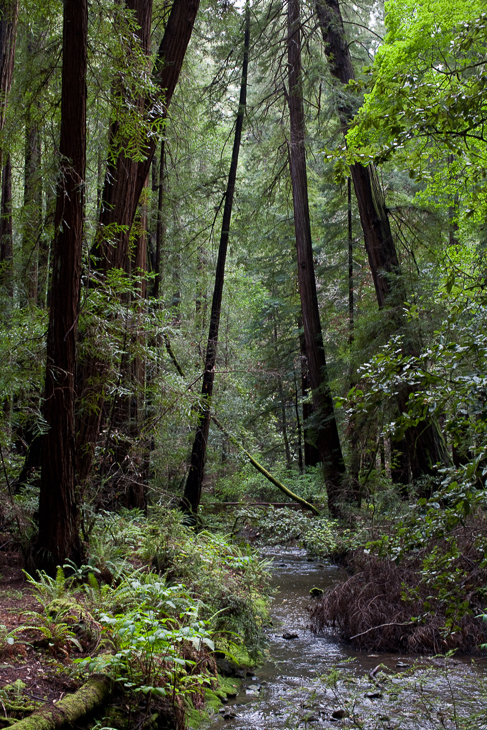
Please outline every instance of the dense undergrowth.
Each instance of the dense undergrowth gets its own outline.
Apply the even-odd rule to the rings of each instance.
[[[244,490],[238,496],[241,505],[231,510],[205,510],[196,529],[182,525],[180,512],[152,506],[146,515],[139,510],[85,514],[87,559],[85,566],[63,565],[54,579],[42,573],[29,579],[30,589],[38,599],[36,608],[24,611],[15,630],[0,627],[0,650],[6,659],[19,651],[53,664],[77,686],[96,671],[113,677],[117,688],[116,699],[101,722],[103,727],[183,727],[193,725],[218,707],[226,692],[237,692],[238,678],[222,679],[218,667],[255,667],[265,654],[265,633],[269,604],[268,565],[255,549],[267,545],[300,545],[318,559],[333,559],[346,567],[350,577],[316,602],[310,618],[317,632],[334,625],[358,649],[414,653],[477,652],[487,637],[480,615],[485,609],[487,525],[481,505],[472,498],[468,515],[464,508],[466,496],[449,490],[407,504],[389,484],[371,482],[360,509],[349,505],[344,508],[345,519],[339,521],[289,508],[277,509],[269,505],[251,505]],[[17,517],[28,514],[29,493],[17,499],[23,510]],[[19,702],[15,699],[16,715],[23,715]],[[260,496],[267,500],[274,495],[262,491]],[[314,481],[309,476],[306,485],[311,490]],[[10,708],[8,692],[3,700]]]
[[[253,666],[263,655],[265,648],[263,628],[268,619],[267,566],[252,549],[233,544],[223,536],[205,531],[197,532],[181,524],[181,513],[154,507],[146,518],[140,511],[98,514],[93,522],[87,564],[82,566],[67,564],[59,568],[55,579],[43,573],[27,579],[38,602],[35,608],[24,613],[16,629],[0,631],[0,651],[7,659],[22,650],[26,659],[34,651],[37,661],[57,662],[60,673],[70,674],[78,685],[94,673],[101,672],[112,676],[123,697],[123,713],[117,703],[104,724],[121,728],[134,726],[185,727],[196,711],[217,704],[227,691],[235,692],[235,685],[227,686],[218,673],[217,660],[224,655],[232,666]]]
[[[487,640],[487,626],[483,620],[486,603],[487,565],[487,521],[483,510],[478,506],[466,515],[455,502],[444,503],[445,494],[437,491],[430,500],[421,499],[394,514],[379,515],[375,526],[365,524],[348,539],[348,548],[339,557],[349,573],[348,579],[341,583],[316,603],[311,613],[312,626],[317,632],[331,626],[340,630],[342,636],[359,649],[424,654],[444,653],[453,650],[463,653],[479,653]]]

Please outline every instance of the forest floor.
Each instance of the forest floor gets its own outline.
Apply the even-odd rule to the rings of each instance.
[[[214,600],[209,615],[222,615],[238,622],[230,629],[245,638],[243,648],[248,647],[248,637],[257,637],[266,621],[265,597],[268,593],[265,560],[248,546],[248,541],[261,545],[302,544],[315,556],[317,546],[327,554],[342,554],[342,544],[351,540],[348,529],[339,533],[334,523],[285,510],[270,510],[263,516],[260,510],[245,508],[239,517],[239,537],[247,546],[242,548],[225,541],[229,531],[214,517],[208,529],[196,534],[179,525],[170,512],[165,516],[157,512],[149,519],[138,513],[102,516],[93,544],[98,550],[97,565],[110,565],[114,571],[117,558],[129,577],[124,584],[140,583],[134,596],[135,605],[153,606],[154,595],[160,604],[183,601],[187,617],[192,617],[190,595],[202,601]],[[120,578],[98,586],[92,593],[85,577],[78,583],[62,575],[60,584],[53,580],[49,591],[42,593],[42,578],[35,586],[23,573],[24,558],[10,535],[0,533],[0,729],[38,709],[51,707],[85,683],[88,675],[79,670],[74,660],[98,655],[104,646],[111,652],[115,644],[102,644],[107,631],[100,616],[104,611],[135,616],[132,602],[118,609],[117,586],[125,581]],[[392,592],[391,564],[381,562],[374,575],[369,575],[361,550],[347,552],[356,560],[350,578],[317,603],[329,612],[320,619],[323,624],[334,623],[346,637],[363,631],[366,638],[374,635],[368,628],[385,623],[380,606],[380,616],[364,615],[365,626],[343,626],[330,612],[335,604],[354,605],[345,590],[351,584],[359,598],[367,588],[367,604],[377,604],[377,596],[386,594],[399,604],[405,581],[403,573],[397,575],[396,593]],[[182,657],[198,665],[203,660],[209,672],[199,675],[199,693],[194,694],[194,710],[199,713],[207,699],[202,685],[210,688],[217,707],[220,697],[213,653],[190,654]],[[472,546],[471,527],[457,536],[458,544]],[[404,635],[412,619],[401,617],[392,619]],[[475,637],[469,622],[464,635],[472,638],[472,647],[479,647],[483,634]],[[119,709],[123,686],[119,683],[120,693],[107,710],[115,716]],[[336,699],[347,703],[349,696],[348,678]],[[103,723],[115,727],[136,727],[132,722],[117,725],[118,716]],[[145,728],[144,714],[139,703],[136,723]],[[463,550],[448,567],[456,567],[468,551]],[[482,623],[476,618],[480,612],[479,603],[472,618],[483,631]],[[392,651],[398,651],[398,638],[391,635]],[[417,569],[411,572],[411,587],[417,584]],[[482,704],[486,695],[483,686],[478,692]],[[183,728],[185,720],[182,714],[175,724]],[[480,583],[485,586],[484,573],[477,571]],[[474,672],[472,682],[480,687],[478,675]],[[377,647],[374,639],[374,645],[359,647],[368,650]],[[209,636],[201,623],[201,636]],[[392,615],[394,607],[388,606],[387,615]],[[481,527],[473,522],[477,535]],[[146,631],[141,623],[140,636]],[[361,617],[364,611],[352,611]],[[161,613],[161,627],[166,619]],[[340,616],[348,613],[340,608]],[[417,682],[412,674],[409,682]],[[228,612],[229,605],[237,610]]]
[[[42,611],[42,607],[30,587],[22,570],[23,558],[19,551],[8,549],[8,538],[4,541],[0,536],[0,544],[7,542],[7,548],[0,551],[0,727],[8,727],[14,718],[21,718],[37,709],[52,706],[67,694],[76,690],[79,685],[69,674],[70,656],[48,654],[33,642],[9,644],[8,638],[12,631],[18,630],[32,623],[32,615]]]
[[[75,572],[59,569],[55,579],[41,573],[34,582],[24,571],[25,560],[15,539],[6,531],[0,534],[0,729],[10,727],[33,712],[54,709],[53,717],[62,717],[57,708],[93,675],[107,675],[116,680],[101,724],[113,727],[185,727],[191,713],[200,716],[207,706],[212,713],[235,691],[233,683],[218,676],[214,650],[225,650],[228,632],[237,635],[231,622],[244,622],[235,650],[252,664],[249,652],[258,651],[264,640],[262,629],[267,617],[266,569],[257,556],[227,543],[223,537],[206,532],[196,535],[178,522],[171,513],[156,513],[152,521],[138,512],[102,516],[92,545],[99,551]],[[238,612],[222,619],[209,629],[209,617],[221,614],[227,603],[239,605]]]
[[[49,655],[33,642],[17,643],[10,645],[8,638],[12,631],[18,630],[32,623],[32,614],[42,612],[42,607],[28,583],[22,569],[23,557],[19,550],[8,550],[8,536],[1,535],[0,544],[6,544],[7,549],[0,550],[0,727],[8,726],[7,715],[11,718],[16,716],[15,707],[19,708],[21,717],[25,715],[26,709],[32,711],[46,705],[56,703],[66,694],[76,689],[78,685],[69,675],[70,658],[61,653]]]

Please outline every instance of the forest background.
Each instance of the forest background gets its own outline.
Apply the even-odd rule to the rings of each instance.
[[[0,358],[1,558],[9,571],[13,553],[32,574],[15,606],[37,595],[43,607],[25,624],[0,623],[0,652],[21,651],[34,666],[43,650],[66,670],[75,651],[85,671],[100,670],[123,681],[145,723],[154,699],[178,727],[217,685],[215,650],[249,665],[261,658],[267,610],[265,567],[242,540],[300,541],[314,554],[344,560],[352,577],[316,603],[314,627],[337,625],[360,648],[415,652],[476,651],[486,639],[482,621],[487,580],[485,507],[487,388],[485,227],[486,3],[436,0],[340,3],[335,0],[233,3],[226,0],[29,1],[3,0],[0,4],[0,148],[2,179],[0,231]],[[316,516],[262,509],[254,503],[297,501]],[[226,518],[213,513],[221,501],[232,507]]]
[[[280,500],[281,496],[248,465],[239,443],[305,500],[327,506],[331,515],[352,521],[395,505],[414,525],[382,540],[380,549],[396,556],[418,542],[442,539],[475,515],[474,550],[482,553],[485,462],[485,138],[485,3],[447,2],[336,3],[210,3],[132,0],[121,3],[49,3],[4,1],[2,5],[1,102],[2,207],[1,226],[1,436],[5,521],[16,514],[28,564],[52,572],[67,559],[82,563],[96,512],[124,506],[140,508],[181,499],[181,509],[197,514],[201,501]],[[459,552],[448,537],[441,570],[453,566]]]

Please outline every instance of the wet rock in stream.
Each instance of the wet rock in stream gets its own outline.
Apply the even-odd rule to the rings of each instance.
[[[236,706],[234,699],[218,716],[212,730],[304,730],[313,728],[323,730],[353,727],[365,730],[428,730],[439,727],[449,730],[458,729],[470,713],[479,713],[482,720],[471,726],[481,730],[487,730],[483,723],[487,685],[477,685],[478,671],[449,660],[437,662],[425,657],[417,661],[405,655],[356,653],[328,629],[314,635],[309,629],[308,607],[315,602],[309,597],[312,587],[322,586],[326,593],[340,578],[340,569],[335,566],[308,562],[302,552],[289,550],[284,557],[277,553],[273,569],[276,592],[272,607],[274,629],[268,629],[272,660],[258,668],[259,675],[245,669],[232,673],[244,679]],[[461,721],[457,726],[452,718],[453,707]]]
[[[331,715],[332,718],[336,720],[341,719],[348,717],[348,713],[345,709],[341,708],[338,709],[333,711]]]
[[[316,587],[312,587],[309,592],[312,597],[320,597],[322,596],[324,592],[323,589]]]
[[[290,640],[298,638],[298,634],[294,632],[289,632],[287,631],[282,634],[282,638],[287,639],[285,640]]]

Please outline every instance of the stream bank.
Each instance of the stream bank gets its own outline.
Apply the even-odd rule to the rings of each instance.
[[[263,666],[243,679],[240,693],[225,706],[210,724],[211,730],[219,730],[224,727],[234,730],[273,730],[302,727],[313,724],[319,727],[344,727],[425,729],[470,727],[487,728],[487,716],[483,725],[479,718],[485,709],[487,692],[481,662],[475,666],[467,659],[434,660],[394,654],[359,653],[342,643],[330,629],[316,635],[309,630],[308,607],[313,604],[309,592],[314,586],[326,590],[334,586],[344,575],[340,568],[324,561],[311,560],[303,549],[266,549],[264,556],[273,559],[272,586],[276,591],[272,608],[272,626],[268,628],[269,658]]]

